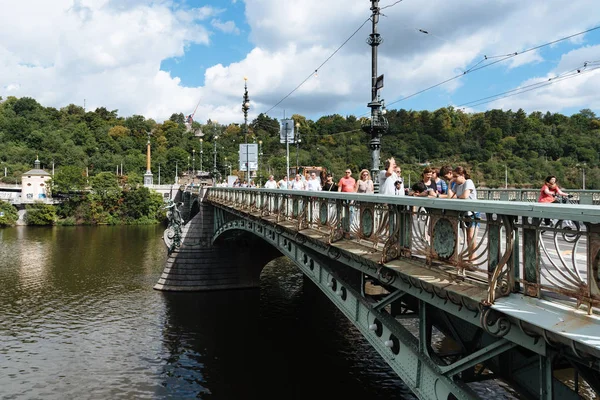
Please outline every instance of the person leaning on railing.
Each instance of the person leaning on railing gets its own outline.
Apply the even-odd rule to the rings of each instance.
[[[457,166],[453,171],[453,176],[448,187],[448,198],[453,199],[462,199],[477,200],[477,195],[475,186],[469,174],[465,168],[461,166]],[[478,212],[469,211],[465,215],[466,219],[464,224],[467,229],[467,239],[469,255],[469,260],[473,260],[475,256],[475,245],[476,239],[475,232],[479,223],[476,221],[480,219],[480,213]]]

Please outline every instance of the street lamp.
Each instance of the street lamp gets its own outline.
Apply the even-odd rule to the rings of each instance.
[[[215,174],[215,178],[216,178],[217,172],[217,144],[218,136],[216,135],[215,134],[213,142],[214,146],[214,152],[213,150],[214,155],[213,170]]]
[[[361,125],[362,130],[371,136],[369,143],[372,161],[371,166],[371,173],[376,192],[379,190],[379,170],[380,158],[381,136],[388,128],[388,122],[383,115],[385,110],[382,99],[380,102],[379,91],[383,86],[383,75],[377,76],[377,51],[378,47],[383,41],[380,34],[376,31],[380,13],[379,0],[371,0],[371,8],[372,14],[371,18],[372,24],[372,32],[366,42],[371,46],[372,54],[371,61],[371,102],[367,104],[371,111],[371,119]]]
[[[201,138],[199,139],[200,143],[200,171],[203,171],[203,139]]]
[[[296,129],[296,146],[297,150],[296,159],[296,172],[298,172],[299,168],[299,146],[301,142],[299,131],[300,123],[298,122],[297,121],[295,125]]]
[[[585,162],[581,164],[576,164],[576,166],[582,170],[582,190],[585,190],[586,186],[586,179],[585,172],[587,164]]]
[[[229,168],[229,175],[232,175],[232,167],[230,163],[228,162],[228,158],[226,157],[224,158],[225,162],[225,168]],[[224,171],[227,172],[227,170]]]
[[[263,156],[262,149],[262,140],[259,140],[258,145],[259,143],[259,151],[258,155],[259,159],[259,164],[257,167],[257,168],[259,172],[259,186],[262,187],[262,172],[260,169],[261,166],[262,168],[262,154]]]
[[[187,172],[189,176],[190,170],[190,157],[188,154],[187,159]]]
[[[250,105],[247,87],[247,77],[244,77],[244,93],[243,98],[242,109],[244,116],[244,132],[246,148],[246,179],[249,183],[250,179],[249,156],[248,145],[248,141],[247,137],[248,133],[247,120],[247,116]]]
[[[193,177],[195,177],[196,174],[195,169],[195,149],[193,149],[192,166]]]

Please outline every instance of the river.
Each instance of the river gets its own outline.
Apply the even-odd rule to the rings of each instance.
[[[152,289],[163,268],[167,254],[161,237],[164,226],[121,226],[117,227],[62,227],[46,228],[20,227],[0,229],[0,398],[5,399],[183,399],[195,398],[220,400],[341,398],[354,399],[413,399],[402,382],[351,324],[312,283],[304,280],[299,270],[285,258],[273,261],[263,270],[260,289],[198,293],[164,293]]]

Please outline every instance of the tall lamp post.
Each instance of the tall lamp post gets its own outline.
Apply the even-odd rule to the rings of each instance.
[[[193,149],[192,164],[192,172],[193,178],[194,178],[196,174],[195,165],[195,149]]]
[[[371,86],[371,102],[367,105],[371,110],[371,119],[362,125],[363,131],[371,136],[369,143],[372,158],[371,173],[376,191],[377,193],[379,189],[379,170],[380,158],[381,136],[388,128],[388,122],[383,115],[386,111],[382,109],[383,103],[379,97],[379,91],[383,86],[383,75],[377,77],[377,53],[378,47],[383,41],[380,35],[377,31],[377,26],[380,13],[379,0],[371,0],[372,22],[372,32],[366,42],[371,46],[372,51]]]
[[[218,137],[219,136],[215,135],[213,140],[214,146],[214,152],[213,171],[215,175],[215,179],[216,178],[217,172],[217,141]]]
[[[300,125],[299,121],[298,123],[297,121],[295,125],[296,129],[296,171],[300,170],[299,169],[299,146],[301,142],[299,129]]]
[[[250,173],[249,160],[248,141],[247,134],[248,136],[247,116],[250,105],[247,87],[247,77],[244,77],[244,93],[243,98],[242,109],[244,116],[244,132],[246,148],[246,179],[249,184],[250,181]]]
[[[203,171],[203,139],[201,138],[199,139],[200,143],[200,171]]]
[[[262,140],[259,140],[258,143],[259,147],[258,151],[258,155],[259,159],[258,158],[259,163],[258,168],[257,168],[260,173],[259,178],[259,186],[262,187],[262,172],[260,169],[261,166],[262,168],[262,154],[263,156],[262,149]]]

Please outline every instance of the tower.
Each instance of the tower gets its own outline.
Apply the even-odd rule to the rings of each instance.
[[[154,185],[153,184],[153,175],[151,171],[151,154],[150,137],[150,133],[148,133],[147,148],[147,169],[145,174],[144,175],[144,186]]]

